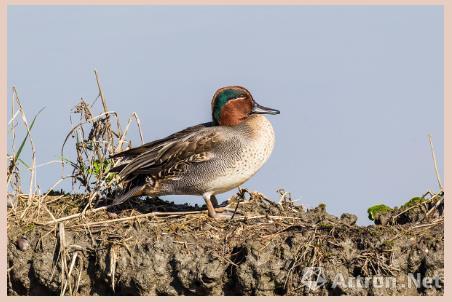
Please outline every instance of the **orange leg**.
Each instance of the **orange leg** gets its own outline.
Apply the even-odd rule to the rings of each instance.
[[[203,197],[206,203],[208,211],[208,216],[212,218],[216,218],[217,216],[217,214],[212,203],[212,197],[214,198],[214,202],[216,202],[216,198],[210,193],[205,193],[204,192]]]

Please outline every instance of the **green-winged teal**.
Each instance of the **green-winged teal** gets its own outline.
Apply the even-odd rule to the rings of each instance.
[[[263,114],[279,114],[278,110],[268,108],[258,104],[247,89],[239,86],[229,86],[218,89],[212,98],[212,122],[197,125],[175,133],[169,136],[114,155],[113,157],[122,157],[123,161],[111,171],[118,172],[122,181],[126,183],[127,193],[115,199],[114,204],[119,204],[131,197],[146,195],[151,196],[174,195],[202,195],[207,205],[209,217],[216,217],[214,206],[218,204],[214,195],[228,191],[241,185],[253,176],[263,165],[271,154],[274,144],[274,133],[271,123]]]

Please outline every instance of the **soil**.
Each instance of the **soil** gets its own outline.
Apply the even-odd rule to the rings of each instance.
[[[94,211],[89,208],[84,215],[58,222],[52,220],[79,213],[83,207],[83,196],[56,195],[30,201],[26,196],[20,197],[8,212],[8,295],[286,295],[444,295],[444,244],[443,193],[434,195],[413,206],[397,208],[375,219],[376,225],[357,227],[355,214],[345,214],[338,218],[327,213],[324,203],[310,210],[295,204],[287,193],[281,191],[281,199],[274,203],[260,194],[242,191],[222,205],[231,210],[223,213],[221,219],[214,220],[207,217],[205,209],[197,206],[179,205],[156,198],[132,200],[115,209]]]

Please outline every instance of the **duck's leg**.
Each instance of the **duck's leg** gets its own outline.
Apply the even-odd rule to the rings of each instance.
[[[205,193],[204,192],[203,197],[206,203],[208,212],[208,216],[212,218],[216,218],[217,216],[217,214],[212,203],[212,197],[213,197],[215,201],[213,202],[216,202],[216,200],[215,196],[210,193]]]
[[[235,212],[240,213],[236,210],[238,209],[233,209],[226,207],[218,207],[219,204],[214,194],[208,193],[204,193],[206,194],[203,194],[204,199],[207,205],[208,212],[208,216],[212,218],[219,219],[229,219],[233,216]]]

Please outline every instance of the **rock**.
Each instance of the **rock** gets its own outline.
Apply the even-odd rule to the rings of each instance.
[[[109,212],[108,210],[107,214],[108,218],[113,219],[114,219],[118,218],[118,214],[114,212]]]
[[[340,218],[342,222],[346,224],[351,226],[356,224],[357,220],[358,219],[356,215],[347,213],[343,213]]]
[[[16,241],[16,245],[17,247],[20,251],[24,251],[28,249],[30,245],[28,239],[25,237],[21,237]]]

